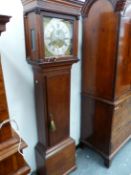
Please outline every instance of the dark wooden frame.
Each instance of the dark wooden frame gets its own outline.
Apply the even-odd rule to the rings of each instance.
[[[31,11],[39,10],[56,12],[58,13],[65,14],[69,15],[68,14],[72,15],[77,16],[81,14],[81,9],[83,5],[84,4],[78,1],[72,0],[67,1],[69,0],[48,0],[48,2],[41,0],[37,1],[39,0],[31,0],[33,1],[27,0],[21,0],[24,7],[24,13],[33,12]]]

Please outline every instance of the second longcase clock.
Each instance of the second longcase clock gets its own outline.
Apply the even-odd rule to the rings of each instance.
[[[131,137],[131,68],[131,51],[130,47],[131,41],[131,1],[122,0],[124,1],[118,0],[88,0],[83,8],[83,34],[84,36],[83,43],[82,86],[82,120],[81,125],[81,142],[89,146],[100,153],[104,157],[106,166],[109,167],[114,156],[120,149]]]
[[[39,141],[36,147],[37,170],[41,174],[54,175],[58,175],[67,174],[76,168],[75,161],[75,145],[74,140],[70,136],[69,130],[70,126],[70,84],[71,68],[72,64],[78,61],[77,55],[78,25],[78,18],[80,14],[81,6],[83,4],[76,4],[72,2],[62,1],[54,0],[56,1],[33,1],[34,3],[26,0],[21,2],[23,2],[25,13],[25,28],[26,46],[27,60],[33,67],[35,87],[35,92],[36,112],[37,116],[38,136]]]

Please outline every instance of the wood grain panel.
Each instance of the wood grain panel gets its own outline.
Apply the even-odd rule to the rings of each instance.
[[[107,99],[112,99],[114,94],[113,91],[114,76],[115,70],[115,66],[116,62],[115,58],[116,54],[116,44],[118,28],[117,27],[118,19],[116,15],[112,12],[112,7],[110,3],[104,0],[100,1],[98,1],[92,5],[92,7],[89,12],[88,17],[83,19],[84,34],[83,39],[83,51],[83,86],[82,91],[93,95]]]
[[[47,96],[48,102],[47,100],[48,106],[48,114],[49,122],[51,122],[51,115],[52,115],[54,122],[56,126],[56,131],[52,132],[49,128],[49,145],[52,146],[59,143],[59,142],[68,137],[69,133],[69,129],[68,131],[69,125],[69,112],[68,108],[70,100],[70,95],[69,97],[70,91],[70,77],[69,72],[66,72],[66,71],[62,73],[56,72],[49,76],[48,75],[46,80],[47,84]]]
[[[30,170],[28,166],[25,162],[22,156],[18,153],[17,153],[13,155],[4,160],[5,161],[0,162],[0,174],[3,175],[18,175],[18,174],[22,175],[26,175],[28,174]]]
[[[70,141],[71,142],[66,143],[64,147],[58,153],[54,154],[54,156],[48,157],[46,163],[47,171],[47,175],[49,174],[50,175],[56,175],[69,174],[67,173],[74,169],[75,169],[75,163],[74,165],[75,159],[75,147],[74,143]]]
[[[119,38],[118,49],[118,54],[117,69],[117,73],[115,94],[115,98],[117,98],[126,93],[130,90],[131,90],[131,57],[131,51],[130,47],[131,43],[131,25],[130,18],[128,17],[124,17],[121,19],[120,26]]]
[[[5,120],[9,118],[9,116],[7,104],[5,90],[3,77],[2,70],[2,66],[0,62],[0,123],[1,123]],[[12,137],[12,134],[10,124],[7,124],[3,126],[0,131],[0,143],[7,140],[8,139]]]

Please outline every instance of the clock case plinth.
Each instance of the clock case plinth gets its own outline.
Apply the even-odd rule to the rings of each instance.
[[[35,3],[31,3],[28,1],[22,1],[24,6],[25,13],[24,15],[25,29],[26,51],[27,62],[32,65],[34,76],[35,95],[36,113],[37,118],[38,138],[38,143],[36,146],[36,155],[37,169],[40,175],[60,175],[67,174],[76,168],[75,159],[75,143],[73,139],[69,137],[70,119],[70,94],[71,70],[72,64],[78,61],[77,55],[78,35],[78,21],[80,13],[81,4],[76,4],[72,1],[73,2],[61,1],[32,1]],[[49,16],[71,20],[73,24],[72,55],[59,57],[45,58],[44,33],[43,20],[43,16]],[[33,28],[35,34],[32,39],[31,32]],[[33,4],[36,3],[36,6]],[[31,46],[35,46],[35,48]]]

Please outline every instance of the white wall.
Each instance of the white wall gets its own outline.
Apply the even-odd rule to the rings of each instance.
[[[80,123],[81,107],[81,58],[82,36],[82,24],[80,19],[79,24],[79,31],[78,52],[78,57],[80,60],[80,61],[72,66],[71,79],[71,102],[70,117],[70,133],[71,137],[75,139],[76,144],[80,143],[79,142],[80,136]]]
[[[25,158],[31,167],[33,172],[36,168],[35,161],[34,148],[37,142],[37,134],[35,114],[34,100],[33,77],[31,66],[27,64],[25,56],[24,28],[23,19],[23,8],[20,0],[0,0],[0,14],[3,14],[12,16],[11,21],[7,24],[7,28],[6,32],[2,33],[0,40],[0,50],[4,75],[8,105],[9,109],[10,117],[15,119],[19,126],[21,135],[28,145],[28,147],[24,151]],[[81,66],[79,61],[79,63],[73,65],[72,71],[71,98],[71,135],[75,140],[77,145],[79,141],[80,131],[80,70]],[[81,37],[81,27],[79,32]],[[81,45],[81,38],[80,39],[80,47]],[[80,56],[80,51],[79,54]]]

